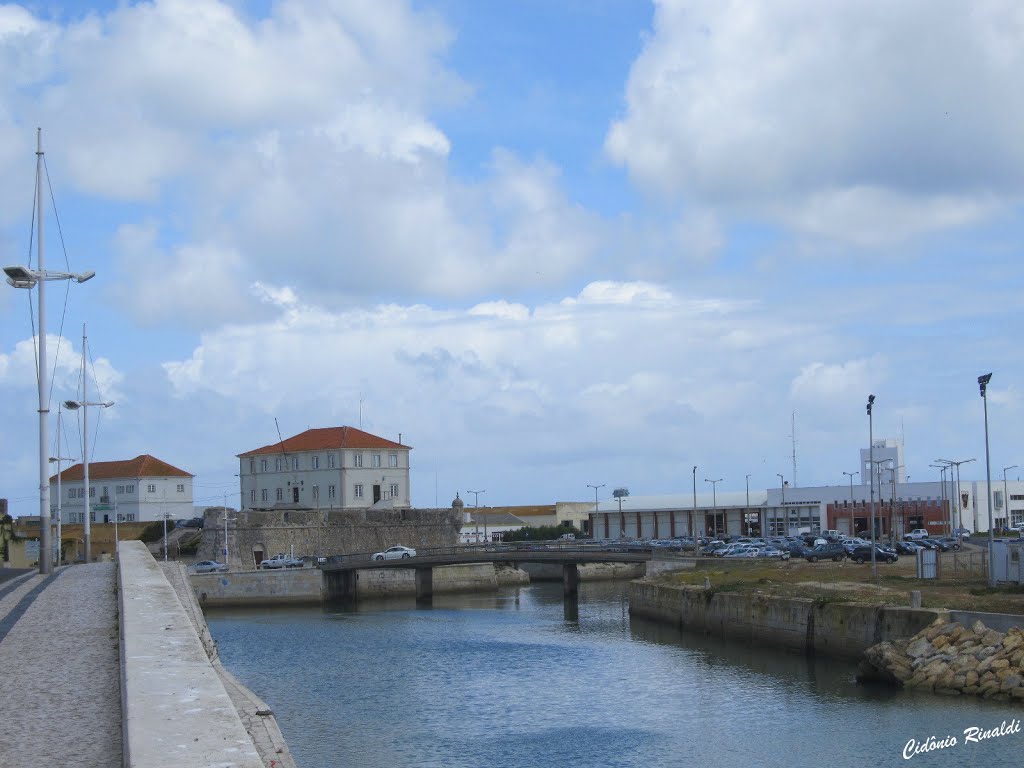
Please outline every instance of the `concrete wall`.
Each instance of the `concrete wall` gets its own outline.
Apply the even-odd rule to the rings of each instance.
[[[781,647],[806,653],[857,659],[865,649],[881,641],[912,636],[947,612],[938,610],[875,606],[849,603],[817,603],[808,599],[772,597],[735,592],[716,592],[700,588],[662,585],[644,581],[637,581],[630,584],[630,613],[677,626],[687,630],[717,633],[742,640]]]
[[[645,563],[598,563],[594,564],[582,564],[578,566],[579,581],[592,581],[636,578],[645,574]],[[519,567],[529,575],[531,581],[563,581],[563,568],[561,564],[532,563],[521,563]]]
[[[202,644],[190,618],[156,561],[141,542],[131,541],[119,544],[118,593],[120,636],[123,724],[122,728],[124,765],[136,768],[176,768],[183,766],[230,766],[234,768],[263,768],[263,764]]]
[[[260,571],[214,574],[194,574],[189,577],[200,604],[204,606],[232,606],[266,604],[319,604],[323,598],[323,578],[319,569],[306,568],[275,571]],[[494,590],[501,586],[525,585],[529,583],[529,577],[525,572],[505,566],[488,564],[437,567],[433,569],[433,590],[435,594]],[[415,571],[411,569],[378,569],[369,568],[359,571],[356,596],[365,598],[415,595]]]

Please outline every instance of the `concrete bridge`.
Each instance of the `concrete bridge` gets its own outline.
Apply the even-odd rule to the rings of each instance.
[[[579,565],[601,563],[645,563],[653,557],[649,548],[612,544],[597,544],[585,542],[522,542],[471,547],[456,547],[418,551],[416,557],[376,560],[369,554],[344,556],[336,560],[332,558],[321,566],[324,598],[330,602],[355,603],[360,570],[373,569],[407,569],[415,571],[416,601],[429,602],[433,595],[433,571],[434,567],[488,563],[506,563],[516,567],[521,563],[540,563],[562,565],[563,595],[574,598],[578,593],[579,579]]]

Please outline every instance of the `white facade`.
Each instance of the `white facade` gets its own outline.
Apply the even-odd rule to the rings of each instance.
[[[341,509],[366,508],[376,503],[399,508],[411,507],[411,494],[409,481],[410,447],[348,427],[310,430],[276,444],[239,455],[239,472],[242,509],[269,509],[278,505],[299,506],[305,508]]]
[[[875,471],[876,485],[881,481],[892,481],[892,471],[895,470],[897,483],[906,483],[907,479],[906,470],[904,463],[904,449],[902,441],[891,439],[877,438],[873,440],[873,450],[867,449],[860,449],[860,478],[865,485],[869,484],[872,457],[875,463]]]
[[[168,519],[185,519],[193,517],[193,476],[151,456],[145,455],[126,461],[96,462],[89,464],[89,503],[91,523],[115,522],[115,516],[119,522],[147,522]],[[85,521],[85,494],[84,469],[81,464],[77,464],[50,478],[51,514],[56,521],[59,513],[62,524],[79,524]]]

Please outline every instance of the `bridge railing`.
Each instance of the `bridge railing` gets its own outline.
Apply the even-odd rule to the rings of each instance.
[[[444,558],[462,556],[473,553],[560,552],[564,553],[581,552],[652,552],[652,547],[650,543],[614,540],[601,540],[577,539],[572,541],[564,540],[507,542],[494,542],[479,544],[465,544],[445,547],[423,548],[416,548],[416,558]],[[349,554],[328,556],[319,565],[324,566],[374,562],[374,555],[379,553],[350,553]]]

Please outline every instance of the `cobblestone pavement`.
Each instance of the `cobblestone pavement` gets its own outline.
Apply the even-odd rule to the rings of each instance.
[[[33,575],[5,583],[0,596],[0,765],[4,768],[51,768],[74,765],[89,768],[118,768],[122,763],[121,704],[115,566],[110,562],[60,568],[52,576]]]

